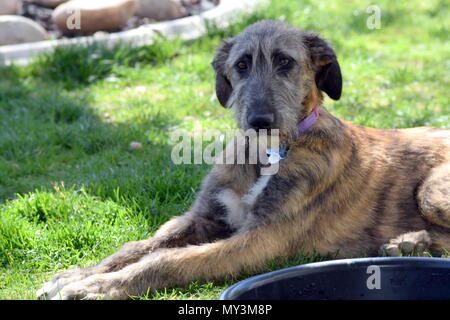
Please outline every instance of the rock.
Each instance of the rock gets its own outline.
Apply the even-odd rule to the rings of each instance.
[[[212,2],[208,1],[201,1],[200,6],[202,11],[205,11],[213,9],[216,5]]]
[[[18,0],[1,0],[0,3],[0,15],[11,15],[16,14],[19,9],[21,2]]]
[[[38,24],[32,20],[21,16],[11,15],[0,16],[0,45],[6,45],[40,41],[44,40],[48,38],[47,32]]]
[[[52,14],[52,19],[63,33],[93,33],[99,31],[111,31],[119,29],[125,26],[129,18],[133,16],[136,10],[136,4],[135,0],[71,0],[57,7]]]
[[[183,17],[187,15],[187,13],[180,0],[137,0],[137,8],[136,15],[153,19],[160,21],[167,20],[171,20]]]
[[[143,147],[142,143],[138,142],[131,142],[129,145],[129,149],[132,150],[139,150],[143,148]]]
[[[69,0],[30,0],[32,1],[28,1],[36,4],[51,8],[55,8],[61,4],[68,1]]]

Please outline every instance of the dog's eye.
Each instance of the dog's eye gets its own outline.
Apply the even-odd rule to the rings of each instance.
[[[244,61],[239,61],[236,65],[236,69],[241,72],[247,70],[248,68],[247,62],[246,64]]]
[[[279,66],[284,69],[285,68],[286,68],[290,67],[291,63],[291,60],[287,58],[281,58],[279,61]]]

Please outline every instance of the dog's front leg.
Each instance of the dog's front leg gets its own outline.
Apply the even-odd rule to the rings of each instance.
[[[49,282],[45,283],[37,293],[38,297],[45,299],[50,299],[58,295],[58,292],[65,286],[99,274],[106,274],[118,271],[130,264],[135,263],[140,260],[143,256],[162,248],[171,248],[214,241],[229,236],[232,230],[223,222],[224,207],[215,200],[215,193],[222,187],[218,184],[220,180],[207,178],[199,195],[196,201],[190,210],[181,216],[175,217],[163,225],[152,238],[145,240],[129,242],[123,245],[121,249],[114,254],[101,261],[98,265],[86,268],[76,268],[59,274],[54,277]]]
[[[263,269],[268,260],[286,254],[287,247],[286,234],[286,226],[282,229],[271,223],[270,225],[253,228],[226,239],[206,244],[181,248],[164,249],[153,252],[136,263],[130,265],[119,271],[111,273],[94,275],[82,281],[71,284],[63,288],[59,294],[53,299],[94,299],[98,298],[115,299],[125,299],[131,296],[145,294],[150,290],[176,286],[183,286],[194,280],[211,280],[222,279],[227,276],[234,276],[243,271],[253,272]]]
[[[137,262],[129,265],[115,272],[93,275],[81,281],[72,283],[64,287],[58,295],[53,295],[52,299],[94,299],[98,298],[117,299],[125,299],[131,296],[146,294],[150,290],[159,289],[167,287],[182,286],[196,280],[215,280],[222,279],[227,276],[235,276],[243,272],[252,272],[264,270],[267,262],[275,258],[290,256],[304,244],[301,240],[305,232],[310,226],[312,222],[311,217],[305,217],[297,211],[311,196],[307,191],[312,189],[308,173],[323,176],[318,170],[310,171],[303,170],[300,175],[303,179],[299,179],[298,169],[295,173],[289,171],[287,166],[282,166],[277,174],[266,180],[266,184],[256,198],[252,201],[253,205],[246,214],[242,226],[231,236],[211,242],[194,245],[188,245],[184,247],[162,248],[152,252],[142,258]],[[217,198],[217,189],[211,193],[209,199]],[[297,193],[296,198],[287,196],[295,189]],[[196,203],[201,207],[208,204],[201,200]]]

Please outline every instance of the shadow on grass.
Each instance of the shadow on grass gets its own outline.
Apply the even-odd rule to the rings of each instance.
[[[182,45],[182,41],[178,39],[169,41],[162,36],[157,36],[153,44],[139,47],[135,47],[125,43],[118,43],[114,47],[110,48],[103,44],[99,44],[94,42],[81,45],[76,45],[65,47],[56,47],[53,52],[39,56],[37,60],[32,64],[30,73],[44,80],[60,83],[65,88],[70,90],[82,86],[86,86],[96,82],[114,74],[115,68],[122,66],[137,67],[141,64],[149,64],[156,65],[161,63],[165,63],[177,55]]]
[[[151,211],[156,201],[169,202],[192,197],[192,186],[197,184],[205,169],[186,166],[175,166],[170,159],[171,147],[168,132],[169,128],[177,124],[175,119],[160,113],[152,113],[144,115],[138,121],[127,123],[112,123],[96,111],[88,85],[79,83],[76,90],[66,90],[67,84],[64,79],[48,81],[46,76],[29,78],[25,70],[13,67],[1,69],[2,77],[0,81],[0,202],[14,198],[17,193],[22,194],[42,188],[51,190],[55,184],[78,187],[82,185],[93,195],[108,198],[117,198],[118,189],[123,201],[134,201],[141,208],[148,206]],[[133,141],[141,142],[144,147],[140,150],[129,150],[129,144]]]

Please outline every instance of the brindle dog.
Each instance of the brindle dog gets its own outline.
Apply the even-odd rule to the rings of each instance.
[[[322,91],[335,100],[340,99],[342,84],[340,68],[334,52],[326,42],[312,32],[301,31],[283,22],[261,21],[251,26],[234,38],[224,41],[212,63],[216,73],[216,90],[220,104],[234,109],[239,128],[280,129],[281,144],[289,147],[287,157],[279,163],[279,171],[273,176],[260,176],[260,165],[242,164],[215,165],[204,181],[197,199],[188,212],[167,222],[150,239],[127,243],[116,253],[93,267],[76,269],[57,275],[38,292],[38,296],[49,299],[123,299],[131,295],[145,294],[148,290],[185,285],[194,280],[216,280],[246,272],[262,271],[269,260],[293,255],[299,252],[324,254],[337,252],[339,257],[384,254],[421,254],[425,251],[438,255],[450,249],[450,131],[424,127],[398,130],[380,130],[352,124],[334,117],[322,105]],[[296,136],[297,124],[311,113],[315,106],[320,106],[318,121],[302,134]]]

